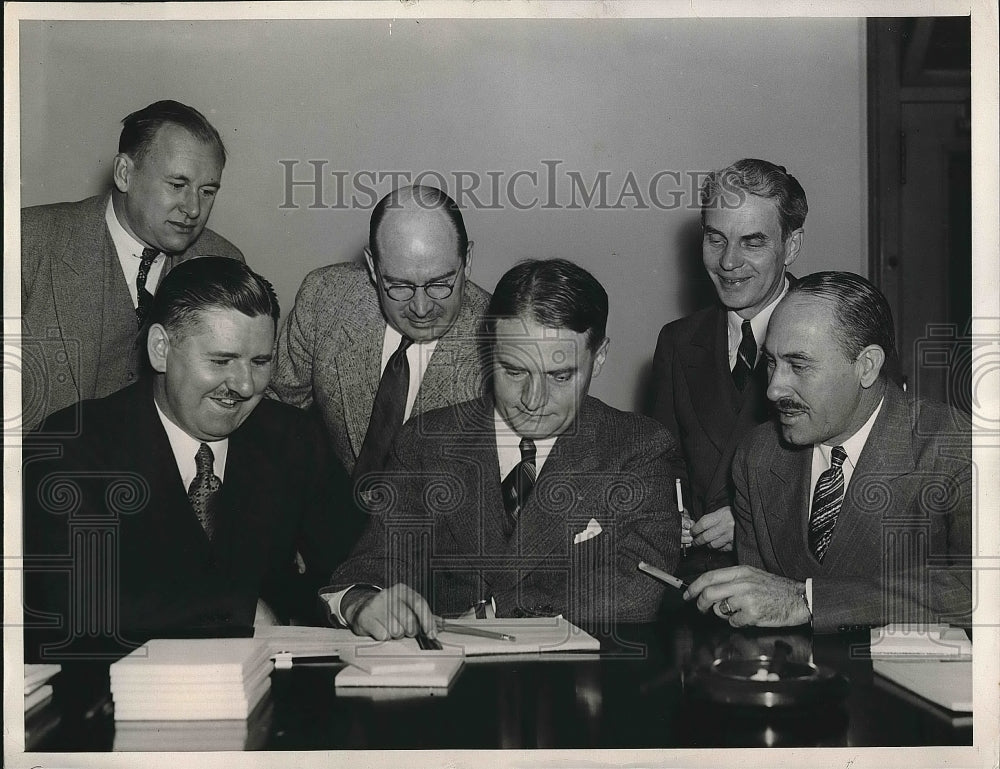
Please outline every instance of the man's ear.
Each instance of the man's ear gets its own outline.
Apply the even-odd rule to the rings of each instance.
[[[885,352],[881,346],[872,344],[866,347],[860,352],[855,364],[859,369],[860,382],[863,388],[867,389],[877,380],[885,362]]]
[[[373,285],[377,285],[376,271],[374,258],[369,245],[364,247],[364,255],[367,268],[370,279]]]
[[[113,181],[115,186],[119,192],[124,193],[128,192],[131,177],[135,165],[133,160],[127,155],[123,153],[117,153],[113,160]]]
[[[147,352],[152,368],[159,373],[166,373],[167,361],[170,348],[170,340],[166,329],[160,324],[152,324],[149,329],[147,339]]]
[[[804,232],[803,228],[799,228],[790,233],[785,240],[785,255],[784,264],[786,268],[793,263],[800,253]]]
[[[594,356],[594,363],[592,376],[596,377],[599,373],[605,362],[610,344],[610,337],[605,337],[598,348]]]
[[[469,240],[465,256],[464,268],[463,269],[466,279],[470,278],[471,272],[471,267],[473,256],[474,241]]]

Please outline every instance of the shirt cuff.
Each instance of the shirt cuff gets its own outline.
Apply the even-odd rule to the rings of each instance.
[[[813,603],[812,582],[812,578],[807,578],[805,581],[805,598],[807,606],[811,615],[813,612]]]
[[[352,585],[345,589],[332,593],[320,593],[320,596],[327,606],[331,617],[337,621],[342,627],[349,627],[343,616],[341,611],[342,601],[347,592],[355,587],[370,587],[378,591],[383,589],[375,585],[359,584],[357,585]]]

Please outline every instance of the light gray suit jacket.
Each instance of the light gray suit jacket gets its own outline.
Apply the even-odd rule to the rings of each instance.
[[[386,325],[374,287],[363,264],[339,263],[317,269],[305,276],[294,305],[278,337],[269,395],[301,408],[317,406],[326,425],[334,451],[348,472],[352,473],[366,433],[380,378],[382,348]],[[482,368],[477,348],[478,329],[491,295],[470,281],[466,282],[461,309],[453,327],[438,341],[419,388],[411,416],[475,398],[482,393]]]
[[[25,429],[30,429],[45,416],[81,400],[103,397],[132,383],[128,381],[99,383],[98,368],[107,314],[102,304],[108,281],[120,281],[127,294],[124,276],[104,217],[110,192],[80,201],[21,209],[22,262],[22,379]],[[162,276],[177,263],[200,256],[217,255],[245,261],[241,252],[228,241],[207,228],[187,251],[167,257]],[[129,357],[131,349],[105,351],[106,355]],[[135,324],[134,312],[121,313],[122,320]]]
[[[815,632],[849,630],[895,622],[968,622],[971,609],[971,509],[972,487],[971,435],[967,416],[942,404],[909,398],[890,382],[880,411],[853,473],[825,558],[819,564],[808,547],[808,514],[812,447],[794,448],[781,443],[775,422],[759,426],[739,445],[733,462],[735,542],[739,562],[798,580],[813,579],[813,623]]]

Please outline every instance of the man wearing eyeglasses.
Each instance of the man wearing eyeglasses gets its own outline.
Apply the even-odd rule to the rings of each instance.
[[[412,415],[478,397],[482,384],[482,370],[476,347],[476,332],[491,295],[469,280],[473,248],[457,204],[445,193],[429,186],[401,187],[382,198],[372,212],[365,265],[344,262],[317,269],[306,276],[287,321],[278,338],[275,363],[269,395],[302,408],[316,407],[322,416],[338,458],[357,481],[382,471],[395,433]]]

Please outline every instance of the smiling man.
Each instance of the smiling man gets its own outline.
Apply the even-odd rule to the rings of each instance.
[[[679,517],[671,493],[681,459],[671,435],[652,419],[615,410],[587,394],[592,379],[607,363],[607,293],[591,274],[566,260],[524,261],[501,277],[487,312],[485,352],[490,362],[490,395],[419,416],[402,428],[386,473],[386,482],[365,533],[349,559],[334,573],[328,596],[332,615],[359,634],[381,639],[437,631],[433,615],[457,616],[478,605],[500,617],[563,615],[577,624],[653,619],[663,593],[662,586],[636,569],[642,559],[673,570],[678,555]]]
[[[179,264],[165,278],[151,306],[147,351],[154,374],[104,399],[86,401],[53,414],[25,439],[24,469],[27,656],[52,659],[79,652],[115,653],[154,635],[234,633],[273,611],[277,618],[320,619],[316,592],[345,554],[348,542],[335,530],[336,508],[350,500],[347,475],[330,455],[322,431],[297,409],[262,398],[269,378],[279,306],[270,284],[237,260],[209,257]],[[306,569],[300,575],[290,568],[297,550]]]
[[[969,417],[945,405],[907,396],[886,376],[896,361],[894,325],[887,301],[870,282],[849,272],[820,272],[798,281],[775,309],[766,335],[767,395],[777,411],[777,420],[754,429],[737,450],[733,465],[738,566],[711,571],[694,580],[686,594],[703,611],[713,611],[734,626],[788,626],[811,622],[816,633],[894,623],[969,623],[971,608],[971,520],[972,472]]]
[[[82,201],[26,208],[22,212],[22,344],[23,426],[29,429],[50,413],[80,400],[103,397],[136,381],[144,364],[145,322],[160,279],[175,265],[206,254],[244,260],[240,250],[206,227],[220,185],[227,152],[217,131],[199,111],[174,101],[158,101],[124,118],[118,153],[112,162],[112,191]]]
[[[444,192],[424,185],[396,189],[379,201],[372,213],[364,264],[342,263],[320,268],[306,275],[278,341],[271,395],[300,408],[316,407],[322,416],[337,456],[356,479],[383,470],[393,438],[401,425],[413,415],[480,395],[482,372],[476,349],[476,334],[490,295],[470,280],[473,244],[468,237],[460,209]]]
[[[759,352],[773,309],[794,279],[785,272],[800,252],[808,207],[802,186],[784,168],[762,160],[743,159],[720,171],[709,174],[701,190],[703,235],[702,250],[703,264],[715,288],[720,303],[663,326],[654,355],[654,416],[679,438],[688,468],[687,507],[692,515],[683,520],[682,542],[696,547],[682,562],[682,574],[688,575],[732,563],[733,522],[730,466],[737,443],[751,428],[767,419],[763,362]]]

